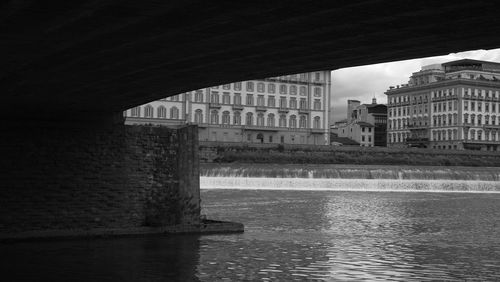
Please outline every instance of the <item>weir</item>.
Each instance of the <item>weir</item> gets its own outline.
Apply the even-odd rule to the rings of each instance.
[[[418,191],[449,192],[485,192],[496,193],[500,192],[500,171],[496,168],[480,168],[458,167],[449,168],[437,167],[414,167],[364,166],[306,165],[263,165],[235,164],[233,168],[229,165],[203,165],[201,169],[200,188],[221,189],[284,189],[307,190],[358,191],[391,191],[414,192]]]

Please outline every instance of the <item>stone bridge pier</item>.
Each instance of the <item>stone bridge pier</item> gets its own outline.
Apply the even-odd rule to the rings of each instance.
[[[0,238],[15,238],[57,236],[123,234],[147,232],[147,228],[174,228],[170,231],[187,231],[200,224],[200,205],[197,130],[196,126],[187,126],[176,129],[148,126],[127,126],[115,119],[114,123],[109,121],[83,122],[20,122],[4,123],[1,128],[0,146],[2,150],[1,158],[0,221]]]

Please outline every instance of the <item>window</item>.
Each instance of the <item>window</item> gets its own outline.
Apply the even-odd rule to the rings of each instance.
[[[222,101],[223,99],[223,104],[230,104],[230,97],[229,93],[224,93],[222,99],[223,97]]]
[[[273,96],[268,96],[268,107],[275,107],[275,97]]]
[[[295,85],[291,85],[293,86],[290,86],[290,95],[296,95],[297,93],[297,87]]]
[[[489,112],[489,103],[485,103],[485,111],[488,112]]]
[[[293,116],[290,116],[290,119],[289,124],[291,128],[296,128],[297,126],[296,116],[295,115],[291,115]]]
[[[280,94],[287,94],[287,86],[285,85],[280,85],[279,90],[280,90]]]
[[[166,113],[167,111],[165,107],[163,106],[159,106],[157,109],[157,117],[160,118],[166,118]]]
[[[307,121],[306,116],[302,115],[301,114],[299,121],[299,127],[302,128],[306,128],[307,126]]]
[[[288,126],[285,124],[287,123],[286,120],[286,115],[280,115],[279,120],[279,125],[280,127],[284,127]]]
[[[305,98],[301,98],[300,101],[300,109],[307,109],[307,102]]]
[[[467,124],[468,122],[468,117],[469,115],[468,114],[464,114],[464,123]]]
[[[315,81],[320,81],[320,77],[321,77],[319,72],[316,72],[315,75]]]
[[[477,105],[478,111],[482,111],[482,102],[478,102]]]
[[[275,118],[274,114],[269,114],[267,118],[267,126],[272,127],[276,126],[275,125]]]
[[[321,117],[317,116],[315,118],[314,116],[313,127],[314,129],[318,129],[321,128],[320,123],[320,118]]]
[[[273,141],[273,136],[271,135],[269,135],[269,143],[272,143]]]
[[[253,104],[253,95],[251,94],[247,94],[246,104],[250,106],[254,105]]]
[[[365,132],[365,127],[361,127],[361,131],[364,132]]]
[[[371,142],[372,140],[371,136],[368,136],[368,142],[372,143]]]
[[[286,97],[280,97],[280,108],[286,108],[287,104]]]
[[[247,91],[253,92],[254,90],[254,83],[252,82],[247,82],[247,87],[246,85]]]
[[[140,115],[141,110],[140,105],[139,107],[135,107],[131,109],[131,116],[134,117],[139,117]]]
[[[197,90],[195,93],[195,102],[203,102],[203,92],[201,90]]]
[[[151,105],[146,105],[144,108],[144,117],[151,118],[153,118],[154,109],[153,108]]]
[[[299,94],[302,96],[306,96],[307,94],[307,90],[305,86],[301,86],[300,89]]]
[[[471,111],[475,111],[475,103],[473,102],[469,103],[471,104]]]
[[[174,107],[171,108],[170,113],[170,118],[173,119],[178,119],[179,117],[179,110],[178,108],[174,106]]]
[[[241,82],[238,82],[234,83],[234,90],[239,91],[241,91],[242,87],[242,83]]]
[[[229,84],[224,84],[223,87],[224,90],[230,90],[231,85]]]
[[[229,111],[224,111],[222,114],[222,124],[229,125],[230,123],[230,115]]]
[[[467,111],[468,111],[468,106],[469,102],[468,101],[464,101],[464,110]]]
[[[253,114],[250,112],[246,114],[246,125],[253,125]]]
[[[241,125],[241,113],[239,111],[235,111],[233,115],[233,124],[236,125]]]
[[[264,126],[264,117],[263,113],[259,113],[257,116],[257,126]]]
[[[314,102],[314,110],[321,110],[321,100],[319,99],[315,99]]]
[[[264,95],[258,95],[257,100],[257,106],[265,106],[265,104]]]
[[[219,123],[219,119],[218,112],[217,110],[212,110],[210,116],[210,123],[213,124],[217,124]]]
[[[272,84],[268,84],[268,92],[271,93],[275,93],[275,84],[270,83]]]
[[[260,82],[257,84],[257,91],[261,93],[265,91],[265,87],[264,83]]]
[[[361,141],[364,142],[365,142],[365,135],[362,135],[361,137]]]
[[[176,95],[171,97],[171,101],[179,101],[179,95]]]
[[[241,94],[239,93],[235,93],[233,98],[234,104],[235,105],[241,105]]]
[[[194,119],[195,123],[201,124],[202,122],[203,124],[203,115],[202,110],[198,109],[195,112]]]
[[[370,134],[372,130],[373,129],[369,127],[368,130],[368,131]]]
[[[317,97],[321,97],[321,88],[317,87],[315,87],[314,90],[314,96]]]
[[[216,104],[220,103],[219,102],[219,96],[218,92],[214,91],[212,91],[211,96],[210,102]]]

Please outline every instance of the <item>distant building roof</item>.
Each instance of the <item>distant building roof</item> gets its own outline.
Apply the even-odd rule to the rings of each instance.
[[[375,126],[367,122],[361,121],[356,121],[355,123],[361,126],[369,127],[373,127]]]

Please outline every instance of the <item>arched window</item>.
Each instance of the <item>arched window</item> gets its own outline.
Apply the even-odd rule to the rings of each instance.
[[[167,112],[166,108],[163,106],[159,106],[157,109],[157,117],[160,118],[166,118],[166,114]]]
[[[273,115],[272,113],[268,115],[267,120],[267,126],[272,127],[276,126],[275,125],[275,118],[274,113]]]
[[[271,93],[275,93],[275,84],[270,83],[269,85],[268,83],[268,92]]]
[[[280,94],[287,94],[287,86],[285,85],[280,85],[279,90],[280,90]]]
[[[320,128],[320,118],[321,117],[318,116],[314,117],[313,126],[313,128],[318,129]]]
[[[296,128],[297,126],[297,122],[296,117],[297,116],[294,115],[290,116],[290,119],[289,124],[291,128]]]
[[[241,125],[241,113],[239,111],[235,111],[233,115],[233,124],[236,125]]]
[[[264,83],[260,82],[257,84],[257,91],[262,93],[263,92],[265,91],[265,87]]]
[[[246,125],[253,125],[253,113],[249,112],[246,115]]]
[[[222,114],[222,124],[229,125],[230,123],[230,115],[229,111],[224,111]]]
[[[174,106],[174,107],[171,108],[170,113],[170,118],[173,119],[178,119],[179,117],[179,112],[178,108]]]
[[[477,132],[477,140],[481,141],[482,139],[482,132],[483,131],[479,130]]]
[[[263,113],[259,113],[257,116],[257,126],[264,126],[264,117]]]
[[[194,119],[195,123],[201,124],[202,122],[203,124],[203,113],[201,109],[197,109],[195,112]]]
[[[144,108],[144,117],[149,118],[153,118],[154,109],[153,108],[151,105],[146,105]]]
[[[470,131],[470,138],[471,140],[475,140],[475,131],[476,130],[472,129]]]
[[[293,86],[290,86],[290,95],[296,95],[297,93],[297,87],[295,85],[291,85]]]
[[[254,90],[254,83],[252,82],[247,82],[247,91],[249,91],[253,92]]]
[[[134,117],[138,117],[140,116],[141,108],[140,106],[136,107],[135,107],[131,109],[131,116]]]
[[[213,124],[218,124],[219,122],[219,118],[218,111],[216,110],[212,110],[210,116],[210,123]]]
[[[286,126],[287,122],[286,115],[280,115],[279,120],[279,126],[282,127],[286,127],[287,125]]]
[[[302,128],[306,128],[307,126],[307,122],[306,117],[305,115],[301,115],[299,121],[299,127]]]
[[[307,90],[305,86],[301,86],[300,89],[300,95],[302,96],[306,96],[307,94]]]
[[[316,97],[320,97],[321,95],[321,88],[317,87],[315,87],[314,90],[314,96]]]

